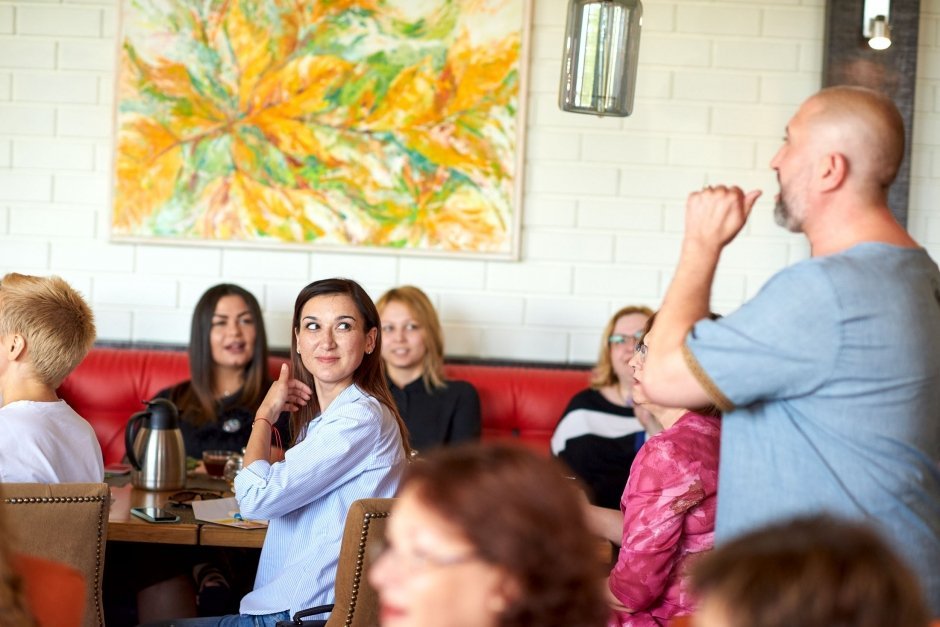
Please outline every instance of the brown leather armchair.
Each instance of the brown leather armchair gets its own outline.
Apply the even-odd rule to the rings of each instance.
[[[324,605],[297,612],[291,621],[280,621],[277,627],[373,627],[378,624],[378,600],[377,593],[368,582],[367,575],[370,553],[369,548],[376,542],[384,539],[386,523],[395,499],[387,498],[369,498],[354,501],[348,510],[340,551],[335,584],[335,605]],[[303,620],[307,617],[330,612],[328,620]]]
[[[83,624],[90,627],[104,625],[102,598],[102,582],[110,500],[109,487],[104,483],[76,483],[54,484],[24,483],[3,483],[0,488],[11,549],[16,553],[35,556],[67,564],[81,572],[86,581],[85,617]]]

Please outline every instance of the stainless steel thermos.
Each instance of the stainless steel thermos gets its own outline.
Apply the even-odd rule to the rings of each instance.
[[[177,408],[170,400],[158,398],[147,402],[147,409],[130,417],[125,430],[125,443],[128,460],[132,467],[131,479],[133,486],[152,491],[183,489],[186,481],[186,457]]]

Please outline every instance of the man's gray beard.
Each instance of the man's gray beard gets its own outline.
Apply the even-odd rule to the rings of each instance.
[[[780,198],[776,201],[774,209],[774,217],[775,223],[791,232],[798,233],[802,231],[802,225],[800,221],[795,218],[787,206],[781,193]]]

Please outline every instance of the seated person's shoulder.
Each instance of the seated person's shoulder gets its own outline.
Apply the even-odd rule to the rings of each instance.
[[[59,423],[64,422],[68,424],[88,423],[64,401],[53,401],[45,402],[24,400],[10,403],[0,407],[0,423],[8,428],[29,429],[43,429],[50,423]]]
[[[589,387],[581,390],[573,395],[569,404],[580,403],[586,403],[594,401],[600,396],[600,392],[598,390]]]
[[[347,390],[328,407],[316,420],[321,420],[325,423],[344,421],[351,421],[365,426],[374,423],[376,417],[391,416],[380,400],[357,387],[353,390]]]
[[[599,390],[592,388],[585,388],[574,394],[569,401],[564,411],[562,418],[575,411],[585,409],[585,410],[610,411],[610,404],[603,396]],[[632,407],[628,413],[632,413]]]
[[[455,379],[448,379],[445,383],[448,390],[453,394],[459,396],[478,397],[478,393],[474,385],[468,381]]]
[[[92,426],[63,401],[38,403],[26,401],[9,404],[0,410],[0,480],[7,481],[55,483],[62,482],[95,482],[103,480],[103,466],[101,448]]]
[[[163,389],[154,394],[153,398],[157,398],[168,399],[176,404],[191,387],[191,380],[186,380]]]

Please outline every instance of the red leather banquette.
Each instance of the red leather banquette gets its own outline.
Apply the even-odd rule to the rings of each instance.
[[[95,348],[59,387],[59,395],[94,426],[106,463],[119,462],[125,453],[123,433],[127,418],[143,408],[142,401],[151,398],[159,390],[189,378],[186,352],[175,350]],[[448,364],[445,369],[449,378],[467,380],[475,386],[480,396],[484,440],[511,439],[548,455],[551,434],[570,398],[588,384],[589,372],[580,369],[527,366],[503,366],[479,364]],[[272,357],[270,363],[272,375],[276,374],[284,358]]]

